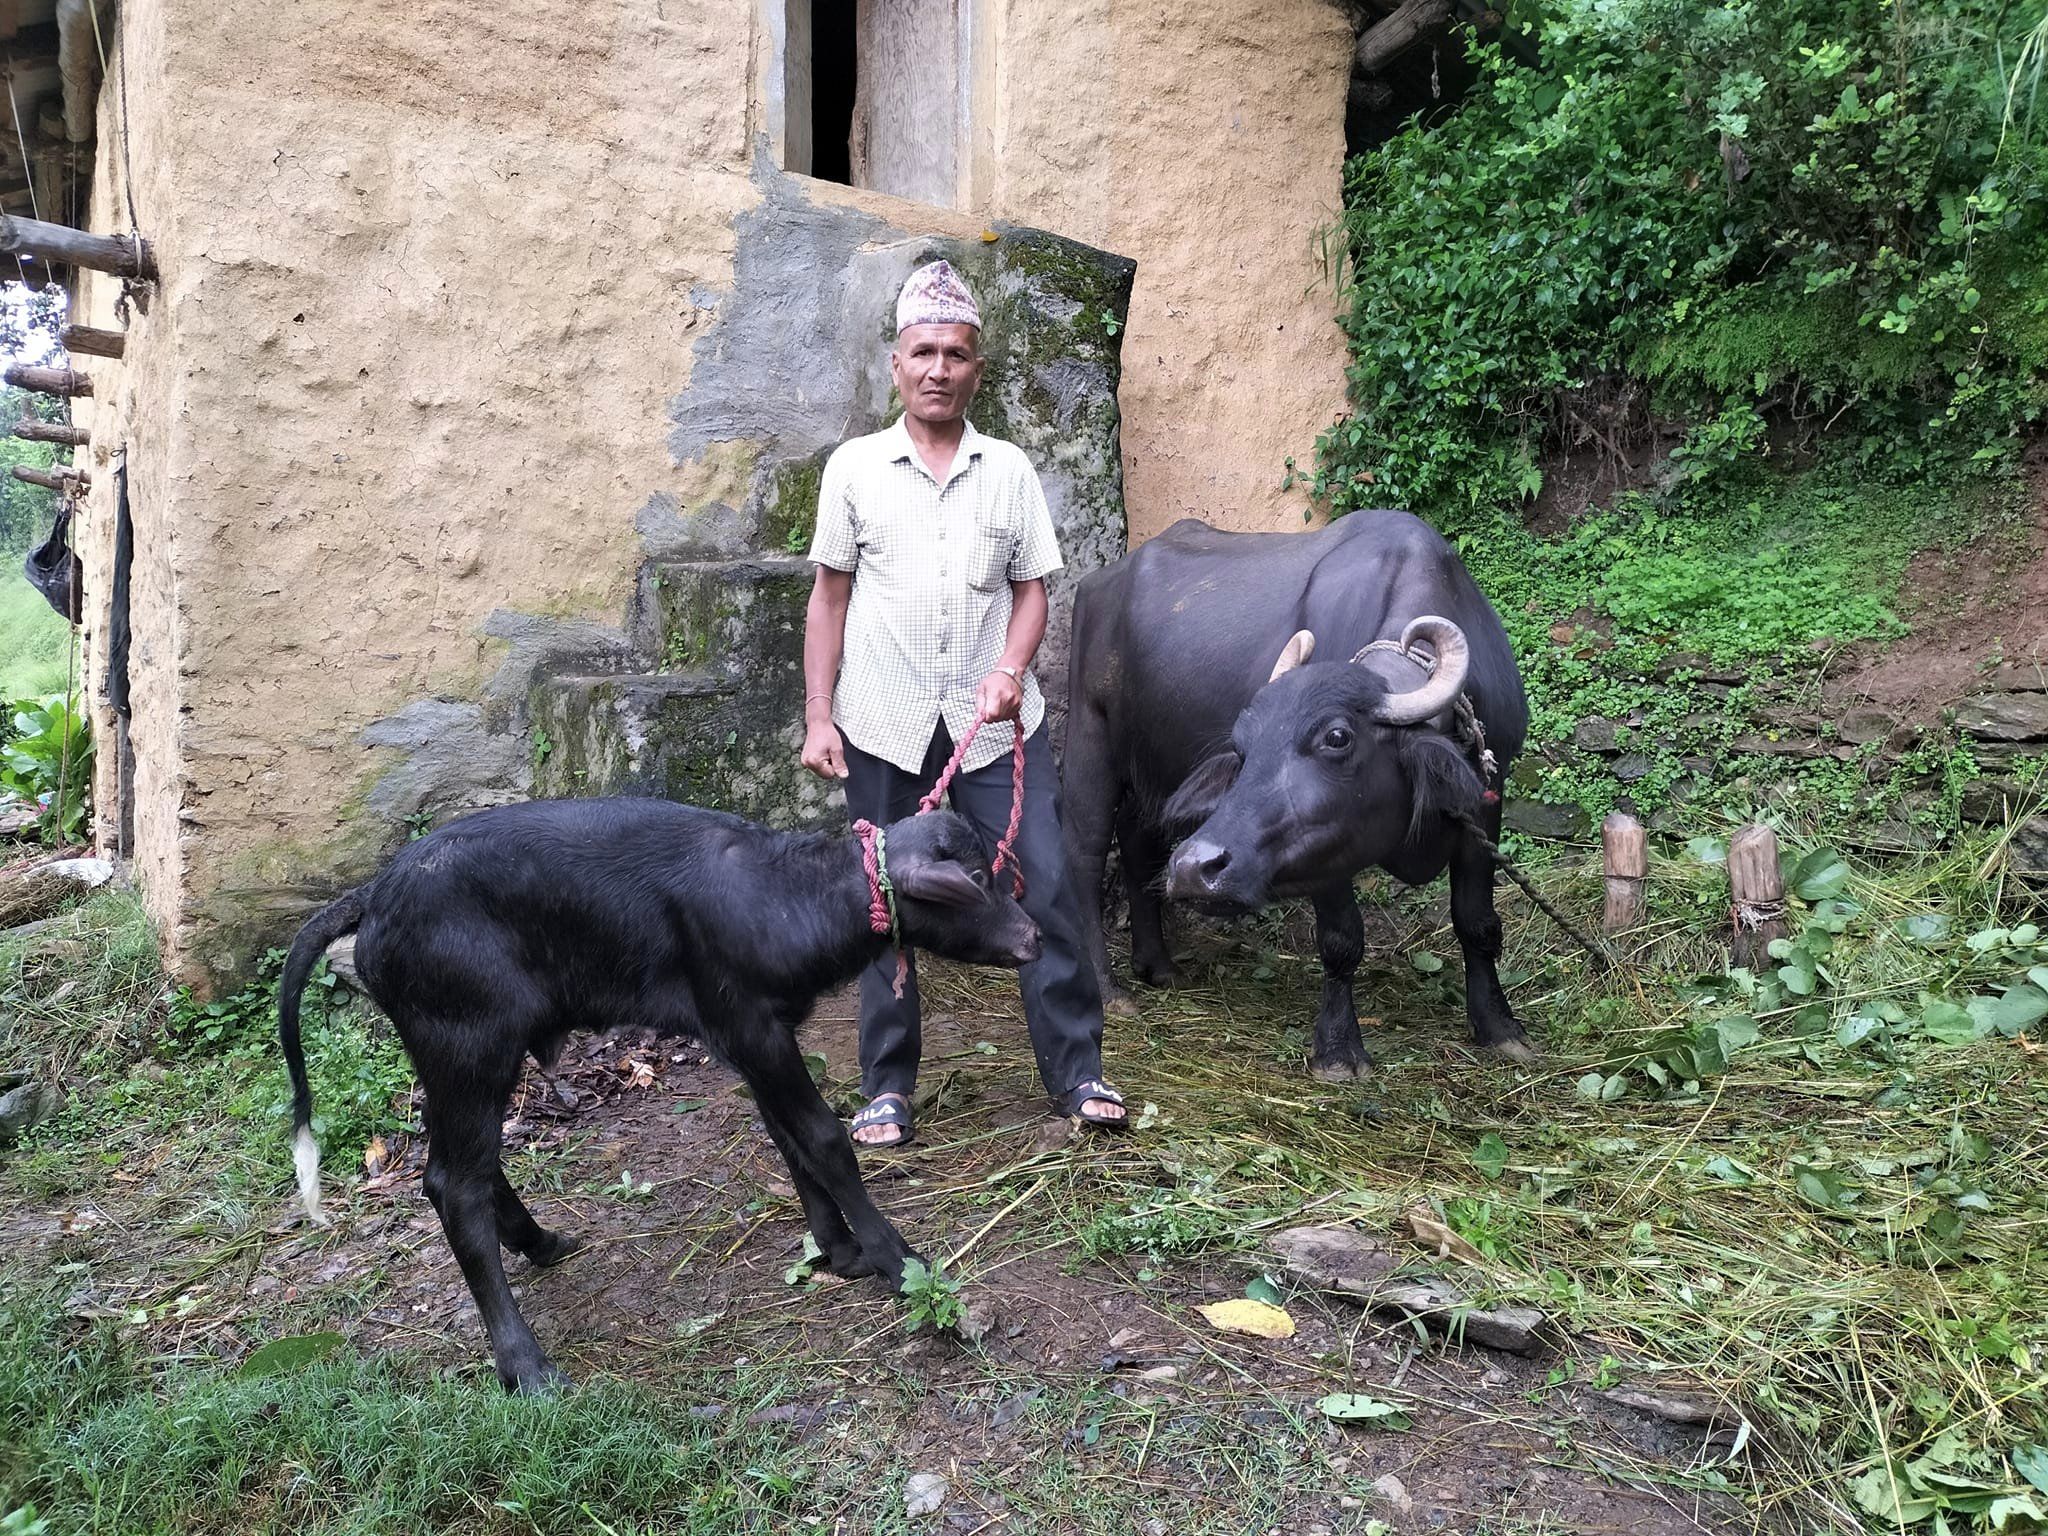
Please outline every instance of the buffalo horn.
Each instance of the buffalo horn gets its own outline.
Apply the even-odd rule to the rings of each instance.
[[[1448,619],[1424,615],[1411,621],[1405,628],[1400,642],[1402,650],[1414,658],[1413,648],[1418,641],[1427,643],[1436,655],[1427,680],[1417,689],[1387,696],[1375,718],[1388,725],[1411,725],[1435,716],[1454,701],[1463,688],[1469,661],[1469,644],[1461,629]]]
[[[1305,629],[1296,632],[1287,643],[1276,662],[1269,678],[1269,683],[1306,662],[1313,653],[1315,642],[1313,634]]]

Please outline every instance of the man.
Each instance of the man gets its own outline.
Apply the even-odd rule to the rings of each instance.
[[[811,559],[817,567],[805,638],[806,726],[802,763],[823,778],[844,780],[849,814],[883,825],[913,813],[974,721],[985,721],[950,789],[951,800],[991,845],[1008,829],[1015,731],[1026,736],[1024,803],[1017,850],[1026,881],[1024,905],[1043,933],[1043,957],[1020,972],[1025,1012],[1042,1081],[1061,1111],[1095,1127],[1122,1129],[1129,1123],[1122,1097],[1101,1078],[1101,999],[1092,967],[1080,949],[1075,898],[1067,880],[1043,697],[1029,669],[1047,623],[1046,576],[1063,565],[1037,473],[1018,447],[977,433],[965,416],[983,377],[979,311],[963,282],[943,260],[915,271],[899,294],[891,372],[905,412],[897,424],[840,446],[824,469]],[[866,1107],[853,1118],[853,1138],[863,1146],[901,1146],[913,1137],[912,1097],[922,1044],[914,966],[897,997],[897,959],[887,954],[862,976],[860,1050]]]

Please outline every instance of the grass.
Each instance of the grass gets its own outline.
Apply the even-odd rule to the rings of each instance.
[[[975,1092],[1026,1095],[1027,1061],[968,1048],[928,1064],[919,1142],[885,1198],[972,1299],[1043,1261],[1175,1330],[1192,1299],[1241,1286],[1272,1232],[1303,1221],[1345,1220],[1390,1235],[1423,1203],[1487,1257],[1464,1285],[1546,1310],[1572,1341],[1548,1372],[1479,1411],[1484,1425],[1552,1424],[1552,1401],[1614,1381],[1699,1384],[1739,1409],[1747,1443],[1675,1467],[1557,1443],[1546,1461],[1611,1467],[1693,1498],[1729,1494],[1757,1527],[1893,1530],[2024,1528],[2031,1447],[2048,1446],[2048,1206],[2040,1178],[2048,1084],[2027,1025],[2047,955],[1995,830],[1941,853],[1864,869],[1808,860],[1790,948],[1759,977],[1725,971],[1722,877],[1710,842],[1655,863],[1652,911],[1619,972],[1597,976],[1515,892],[1503,893],[1510,992],[1551,1053],[1536,1071],[1471,1058],[1463,1048],[1459,965],[1438,897],[1367,886],[1376,930],[1359,988],[1376,1074],[1353,1089],[1314,1085],[1300,1071],[1319,984],[1301,914],[1281,912],[1194,941],[1191,980],[1112,1032],[1109,1067],[1140,1113],[1140,1134],[1035,1151],[993,1131]],[[269,1337],[384,1304],[390,1277],[346,1276],[336,1302],[265,1303],[246,1289],[274,1249],[290,1173],[267,1105],[283,1091],[255,1010],[204,1049],[150,965],[147,926],[126,898],[97,897],[37,935],[0,941],[0,1059],[50,1059],[79,1090],[65,1115],[0,1164],[0,1225],[52,1210],[107,1208],[137,1232],[187,1239],[139,1268],[63,1247],[0,1278],[0,1511],[32,1503],[54,1532],[900,1529],[907,1472],[951,1461],[956,1505],[1006,1511],[1002,1530],[1289,1530],[1370,1491],[1370,1463],[1311,1410],[1322,1392],[1365,1390],[1420,1414],[1444,1408],[1429,1382],[1375,1367],[1359,1340],[1287,1360],[1191,1331],[1186,1348],[1214,1380],[1171,1400],[1085,1368],[1042,1373],[988,1351],[899,1357],[905,1309],[848,1291],[816,1299],[777,1284],[718,1303],[676,1291],[669,1314],[626,1321],[666,1344],[603,1345],[578,1392],[540,1404],[502,1400],[473,1351],[351,1355],[259,1380],[222,1368],[213,1339]],[[668,1181],[701,1168],[650,1169],[596,1125],[591,1140],[521,1160],[569,1201],[616,1178],[620,1161]],[[793,1230],[793,1201],[733,1210],[730,1195],[670,1237],[695,1270],[759,1244],[762,1213]],[[986,1037],[1015,1029],[1011,988],[933,966],[926,1003]],[[1565,851],[1534,871],[1553,898],[1584,911],[1599,899],[1589,857]],[[1474,1494],[1456,1529],[1508,1530],[1534,1512]],[[158,1168],[146,1200],[121,1207],[120,1170]],[[722,1164],[761,1154],[742,1121]],[[1780,829],[1795,853],[1820,841],[1811,825]],[[634,1232],[660,1225],[665,1207],[633,1205]],[[1440,1426],[1395,1452],[1421,1457],[1447,1433]],[[978,1427],[1020,1403],[1005,1439]]]
[[[0,574],[0,700],[62,692],[66,684],[69,627],[21,573],[19,559],[10,559]]]

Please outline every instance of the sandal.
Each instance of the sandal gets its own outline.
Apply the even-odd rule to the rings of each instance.
[[[852,1117],[849,1133],[880,1126],[896,1126],[902,1133],[891,1141],[864,1141],[854,1138],[853,1143],[857,1151],[893,1150],[907,1146],[915,1139],[910,1101],[903,1093],[888,1092],[878,1095]]]
[[[1109,1131],[1123,1132],[1131,1129],[1131,1117],[1127,1109],[1123,1117],[1084,1112],[1084,1105],[1091,1100],[1105,1101],[1121,1107],[1126,1104],[1121,1094],[1099,1079],[1089,1079],[1075,1086],[1060,1100],[1063,1115],[1079,1120],[1084,1126]]]

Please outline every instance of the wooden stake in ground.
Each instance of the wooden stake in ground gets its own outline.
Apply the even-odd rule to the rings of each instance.
[[[1633,816],[1619,811],[1610,814],[1602,824],[1602,839],[1607,892],[1602,931],[1611,935],[1640,926],[1646,911],[1647,852],[1645,827]]]
[[[1769,962],[1768,947],[1773,940],[1786,936],[1784,887],[1776,835],[1767,827],[1753,824],[1738,831],[1729,843],[1728,862],[1734,930],[1733,963],[1755,970]]]

